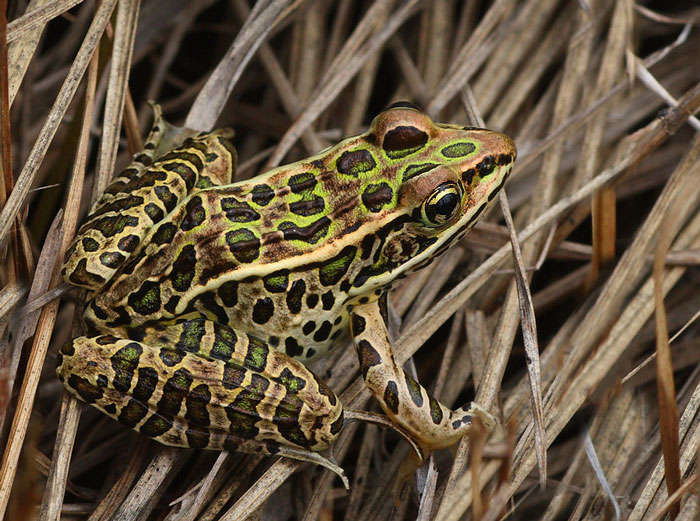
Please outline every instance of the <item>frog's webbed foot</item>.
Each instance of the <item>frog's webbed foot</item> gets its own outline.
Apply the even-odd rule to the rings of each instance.
[[[342,481],[346,489],[350,488],[348,479],[344,471],[330,454],[325,454],[321,452],[316,452],[304,449],[286,446],[280,446],[278,450],[275,454],[281,456],[301,461],[304,461],[325,467],[336,474]]]
[[[423,460],[426,456],[421,446],[410,436],[412,435],[383,415],[359,410],[350,410],[346,409],[344,412],[344,425],[357,421],[369,423],[390,429],[396,432],[406,440],[412,447],[418,459]]]
[[[492,427],[495,423],[494,419],[486,410],[474,403],[468,404],[453,411],[436,400],[417,382],[398,367],[394,360],[384,321],[377,302],[352,307],[351,326],[363,376],[366,384],[386,414],[399,426],[413,437],[419,445],[428,452],[453,445],[468,432],[474,416],[478,416],[486,427]]]

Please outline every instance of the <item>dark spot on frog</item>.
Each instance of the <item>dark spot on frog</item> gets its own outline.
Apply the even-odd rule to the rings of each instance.
[[[267,206],[274,197],[274,192],[271,187],[265,184],[260,184],[255,186],[252,190],[252,201],[256,204],[260,206]]]
[[[501,165],[506,165],[510,163],[512,160],[511,156],[508,154],[499,154],[498,158],[497,159],[497,164],[503,166]]]
[[[328,311],[332,309],[335,302],[335,297],[332,291],[327,291],[329,292],[324,293],[321,298],[323,305],[323,309]]]
[[[96,240],[90,237],[87,237],[82,239],[83,248],[85,252],[94,252],[98,250],[100,245]],[[66,259],[70,256],[67,254]]]
[[[430,412],[432,420],[436,425],[440,424],[443,418],[443,413],[441,409],[439,404],[435,398],[429,395],[429,400]]]
[[[163,219],[165,215],[162,209],[152,202],[145,205],[144,210],[146,214],[151,220],[154,223],[158,223]]]
[[[336,160],[336,169],[342,174],[357,177],[361,174],[373,170],[376,166],[376,162],[370,151],[362,149],[357,150],[346,151]]]
[[[312,293],[307,296],[306,302],[307,306],[309,309],[313,309],[318,304],[319,298],[318,294]]]
[[[382,363],[382,359],[378,352],[374,348],[371,343],[364,339],[361,339],[357,345],[357,348],[360,361],[361,370],[364,378],[366,377],[368,370],[372,367]]]
[[[207,407],[211,400],[212,396],[208,386],[204,384],[200,384],[191,390],[187,395],[185,399],[185,403],[187,411],[185,417],[189,421],[198,426],[206,427],[210,425],[210,419]]]
[[[393,195],[393,191],[386,181],[381,183],[371,184],[363,191],[361,198],[364,205],[369,211],[375,213],[380,212],[384,205],[385,205],[392,201]]]
[[[444,147],[441,151],[442,155],[447,158],[458,158],[467,156],[475,151],[476,147],[473,143],[469,142],[460,142]]]
[[[302,330],[303,333],[308,336],[309,335],[314,331],[316,327],[316,323],[313,321],[308,321],[303,325]]]
[[[420,129],[413,126],[397,126],[385,134],[382,146],[389,158],[394,159],[398,159],[416,152],[425,146],[428,140],[428,134]]]
[[[135,235],[131,234],[121,238],[118,243],[118,248],[123,251],[131,253],[136,249],[140,242],[140,238]]]
[[[471,168],[462,173],[462,179],[464,183],[468,185],[472,184],[473,179],[476,174],[476,170],[473,168]]]
[[[158,374],[153,368],[147,367],[139,368],[138,373],[137,381],[132,394],[135,399],[142,403],[147,403],[157,387],[159,379]]]
[[[317,183],[317,181],[313,173],[309,172],[303,172],[305,173],[298,174],[291,177],[288,184],[292,192],[296,194],[299,194],[304,192],[313,190],[313,189]]]
[[[285,351],[288,356],[295,357],[300,356],[303,352],[303,348],[299,345],[296,339],[292,337],[287,337],[285,340]]]
[[[185,231],[191,230],[204,223],[206,217],[206,213],[202,204],[202,199],[198,196],[194,196],[188,202],[185,209],[186,211],[179,228]]]
[[[286,299],[287,306],[290,312],[297,315],[301,310],[302,306],[302,298],[306,290],[306,282],[302,279],[298,279],[293,282],[289,291],[287,292]]]
[[[328,321],[324,321],[314,335],[313,339],[317,342],[322,342],[328,339],[332,329],[332,324]]]
[[[492,173],[495,167],[495,162],[493,156],[487,156],[475,167],[480,177],[484,177]]]
[[[393,381],[389,381],[385,389],[384,396],[384,401],[389,408],[394,414],[398,413],[399,400],[398,393],[397,384]]]
[[[122,408],[118,417],[118,421],[129,428],[133,428],[145,417],[148,412],[148,408],[143,404],[135,399],[131,398],[126,405]]]
[[[164,416],[158,416],[154,415],[147,419],[144,425],[140,427],[139,432],[144,435],[150,437],[156,437],[161,435],[168,431],[172,426],[172,419]]]
[[[414,379],[407,374],[405,374],[405,377],[408,390],[412,400],[417,407],[422,407],[424,402],[420,386]]]
[[[262,298],[257,300],[253,308],[253,312],[252,317],[254,322],[258,324],[264,324],[273,316],[274,312],[274,305],[273,301],[269,298]]]
[[[361,315],[353,314],[351,322],[351,326],[352,334],[356,336],[364,332],[366,325],[366,320]]]

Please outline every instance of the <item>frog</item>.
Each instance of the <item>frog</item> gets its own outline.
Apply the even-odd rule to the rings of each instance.
[[[93,206],[66,254],[61,273],[67,283],[88,290],[83,314],[84,334],[63,345],[57,356],[57,376],[68,391],[133,430],[169,446],[271,454],[320,464],[346,478],[330,453],[345,421],[343,405],[330,387],[306,366],[352,338],[365,384],[391,422],[414,441],[423,454],[453,445],[467,433],[475,416],[492,425],[493,417],[474,402],[452,409],[441,403],[395,362],[382,304],[389,290],[408,275],[430,264],[468,232],[506,183],[518,152],[511,138],[494,130],[435,122],[414,104],[399,101],[377,115],[366,132],[343,140],[317,154],[242,181],[234,181],[238,160],[229,129],[201,132],[169,126],[158,111],[146,145]]]

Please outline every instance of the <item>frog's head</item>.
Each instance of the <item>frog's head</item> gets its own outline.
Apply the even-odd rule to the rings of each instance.
[[[491,130],[434,123],[425,113],[405,102],[392,106],[375,118],[368,134],[375,141],[374,145],[385,153],[394,173],[392,187],[396,191],[395,204],[377,229],[372,255],[373,264],[364,268],[367,279],[359,275],[354,287],[382,286],[428,264],[467,232],[504,185],[516,157],[516,146],[508,136]]]

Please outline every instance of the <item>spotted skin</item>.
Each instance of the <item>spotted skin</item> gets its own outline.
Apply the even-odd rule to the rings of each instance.
[[[505,182],[517,153],[511,140],[498,132],[434,123],[416,107],[399,104],[379,114],[366,133],[346,139],[318,155],[271,170],[251,180],[233,183],[236,157],[225,130],[203,133],[174,131],[158,117],[145,148],[96,203],[65,258],[63,269],[64,280],[91,291],[84,313],[87,334],[69,343],[59,352],[57,374],[70,391],[131,428],[168,445],[280,454],[324,465],[342,475],[342,469],[319,452],[332,445],[343,423],[342,406],[332,392],[303,365],[307,360],[324,355],[352,332],[366,383],[388,416],[425,449],[447,446],[463,435],[476,408],[448,410],[395,365],[376,301],[399,279],[431,262],[465,234]]]

